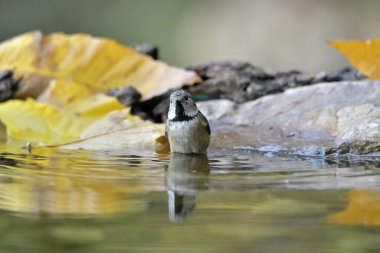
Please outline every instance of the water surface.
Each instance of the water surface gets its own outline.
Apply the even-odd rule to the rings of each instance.
[[[2,252],[208,252],[378,252],[380,248],[380,162],[316,157],[289,156],[240,150],[212,151],[207,156],[160,155],[142,152],[128,153],[121,151],[97,152],[50,149],[38,149],[29,154],[25,150],[15,147],[3,147],[0,158],[0,247]]]

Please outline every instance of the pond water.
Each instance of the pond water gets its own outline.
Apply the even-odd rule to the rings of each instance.
[[[53,149],[36,149],[31,153],[16,147],[3,146],[0,158],[0,252],[212,252],[378,252],[380,248],[380,161],[362,161],[352,158],[338,160],[333,158],[289,156],[240,150],[210,151],[208,156],[160,155],[142,152],[126,153],[121,151],[103,152],[73,151]]]

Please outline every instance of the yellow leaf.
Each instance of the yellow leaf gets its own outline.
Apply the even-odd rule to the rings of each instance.
[[[6,127],[9,136],[16,140],[22,140],[38,142],[42,142],[46,144],[51,144],[64,143],[76,140],[80,137],[80,133],[91,124],[95,121],[102,118],[111,111],[125,108],[115,98],[106,96],[101,94],[97,94],[83,99],[74,100],[67,104],[67,107],[59,110],[48,104],[44,103],[39,103],[32,99],[27,99],[26,101],[18,100],[13,100],[0,104],[0,118]]]
[[[108,117],[101,123],[92,125],[110,112],[120,110],[125,107],[118,102],[116,98],[107,96],[101,93],[113,87],[118,87],[129,85],[136,87],[147,98],[165,92],[169,89],[178,88],[185,84],[193,84],[201,79],[193,72],[167,66],[163,63],[155,61],[149,57],[139,54],[133,50],[108,39],[95,38],[85,34],[69,35],[59,33],[43,36],[39,31],[22,35],[0,44],[0,69],[12,68],[20,75],[25,76],[27,81],[26,85],[32,85],[31,89],[35,88],[42,89],[37,85],[47,86],[42,94],[37,94],[40,103],[30,99],[26,101],[10,101],[0,105],[0,119],[7,128],[7,134],[14,139],[41,142],[48,144],[59,144],[77,141],[81,138],[88,138],[87,133],[91,135],[109,134],[113,131],[123,129],[127,131],[127,143],[123,142],[123,136],[117,136],[112,142],[107,142],[108,147],[140,146],[151,147],[155,145],[155,139],[163,133],[162,125],[157,125],[134,118],[130,115],[128,110],[115,121],[107,123]],[[106,135],[99,145],[109,140]],[[81,142],[90,143],[89,139]],[[136,136],[132,134],[137,131]]]
[[[56,80],[52,80],[49,84],[48,88],[46,89],[44,93],[39,96],[38,101],[48,103],[58,108],[63,108],[79,100],[85,99],[92,96],[94,93],[94,91],[90,89],[90,87],[77,83],[68,81]]]
[[[130,108],[125,109],[113,111],[108,114],[104,117],[94,122],[83,131],[80,136],[81,139],[86,139],[95,136],[122,130],[134,128],[139,128],[143,126],[148,126],[152,125],[152,122],[144,121],[140,118],[136,116],[130,114]]]
[[[97,38],[84,34],[67,35],[60,33],[55,33],[45,36],[37,31],[18,36],[0,44],[0,69],[13,69],[21,76],[26,75],[28,81],[30,73],[43,77],[64,80],[87,85],[94,91],[104,92],[113,87],[119,87],[130,85],[134,87],[142,93],[144,99],[163,93],[170,89],[176,89],[184,85],[191,85],[201,80],[194,72],[172,67],[141,54],[110,39]]]
[[[0,118],[7,128],[7,134],[14,139],[50,143],[56,143],[64,141],[71,141],[77,139],[80,133],[90,122],[84,118],[79,117],[71,114],[60,111],[45,103],[39,103],[31,99],[25,101],[17,100],[13,100],[0,104]]]
[[[52,80],[45,92],[39,97],[39,101],[48,103],[59,109],[63,109],[67,112],[83,117],[94,120],[97,120],[103,117],[111,111],[125,108],[116,98],[100,93],[96,94],[87,86],[81,84],[59,80],[58,81]]]
[[[372,39],[374,40],[361,41],[357,40],[347,41],[329,41],[330,45],[344,55],[351,64],[359,71],[369,79],[376,80],[380,79],[380,39]]]

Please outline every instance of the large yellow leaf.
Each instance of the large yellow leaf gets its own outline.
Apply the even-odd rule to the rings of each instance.
[[[66,108],[60,110],[46,103],[39,103],[32,99],[27,99],[26,101],[18,100],[13,100],[0,104],[0,119],[6,126],[7,134],[13,139],[40,142],[47,144],[65,143],[76,140],[80,137],[81,132],[96,120],[103,118],[107,113],[124,107],[114,98],[99,94],[98,96],[90,96],[86,98],[78,100],[74,100],[70,103],[68,102]]]
[[[156,150],[161,153],[165,153],[167,143],[155,140],[164,134],[164,125],[145,121],[136,116],[130,115],[129,109],[117,110],[119,105],[115,98],[110,98],[105,96],[102,103],[93,103],[89,100],[86,106],[86,100],[79,100],[76,104],[83,105],[84,110],[77,110],[68,103],[67,107],[59,110],[49,104],[36,102],[35,100],[29,99],[25,101],[19,100],[13,100],[0,104],[0,118],[7,127],[7,134],[16,140],[22,140],[34,142],[41,142],[44,144],[67,144],[60,147],[75,149],[86,149],[90,150],[103,149],[133,149]],[[116,101],[114,105],[107,100],[113,99]]]
[[[17,100],[13,100],[0,104],[0,120],[6,125],[8,135],[17,140],[21,140],[51,143],[58,143],[64,141],[71,141],[77,139],[81,131],[87,127],[90,123],[86,118],[82,117],[60,111],[49,105],[44,103],[39,103],[32,99],[29,99],[25,101]]]
[[[121,87],[127,85],[132,85],[143,94],[143,100],[155,95],[164,93],[169,89],[174,89],[200,81],[199,77],[193,72],[168,66],[147,56],[142,55],[129,48],[109,39],[97,38],[84,34],[67,35],[60,33],[55,33],[45,36],[37,31],[18,36],[0,44],[0,69],[14,69],[18,75],[26,76],[26,80],[30,80],[30,74],[35,74],[42,77],[65,80],[88,85],[95,91],[105,92],[112,87]]]
[[[62,109],[67,112],[83,117],[94,120],[97,120],[103,117],[111,111],[118,110],[125,108],[116,98],[108,96],[102,93],[94,93],[90,87],[81,84],[59,80],[57,81],[53,80],[50,83],[46,91],[39,97],[38,101],[48,103],[58,109]]]
[[[24,77],[24,85],[31,85],[31,89],[44,87],[44,93],[34,92],[39,102],[30,99],[26,101],[15,100],[0,104],[0,119],[6,127],[8,135],[14,139],[39,142],[46,144],[56,144],[69,143],[84,138],[88,138],[87,133],[94,135],[104,134],[103,140],[100,136],[94,140],[101,146],[113,147],[136,146],[151,147],[155,145],[155,139],[163,133],[162,125],[155,125],[130,116],[129,111],[118,118],[116,122],[111,122],[104,125],[108,118],[95,125],[91,125],[101,119],[110,112],[120,110],[125,107],[114,98],[101,93],[113,87],[118,87],[126,85],[133,85],[147,98],[164,92],[171,88],[177,88],[185,84],[190,84],[199,81],[199,77],[193,72],[171,67],[140,54],[111,40],[96,38],[83,34],[71,35],[65,35],[60,33],[44,36],[39,32],[35,32],[22,35],[0,44],[0,69],[6,69],[11,68]],[[114,135],[106,136],[115,130],[125,129],[128,136],[126,143],[124,136],[116,136],[112,142],[107,142]],[[92,144],[91,140],[85,140],[84,144]]]
[[[376,80],[380,79],[380,39],[372,39],[374,40],[361,41],[357,40],[347,41],[329,41],[329,44],[345,56],[352,65],[363,74],[369,78],[369,79]]]

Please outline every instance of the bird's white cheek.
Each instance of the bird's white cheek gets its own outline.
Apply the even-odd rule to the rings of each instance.
[[[176,106],[170,105],[168,114],[168,118],[170,119],[174,119],[176,115],[175,114],[175,110],[176,112],[175,107]]]

